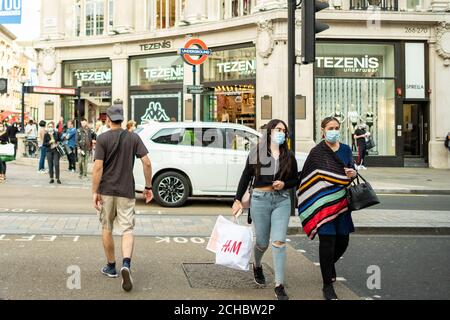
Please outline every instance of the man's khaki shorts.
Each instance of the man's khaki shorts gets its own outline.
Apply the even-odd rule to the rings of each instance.
[[[127,199],[129,198],[111,196],[101,195],[103,202],[101,210],[99,213],[99,219],[102,225],[103,229],[105,229],[112,232],[113,231],[114,221],[121,234],[130,233],[133,231],[135,224],[135,199]]]

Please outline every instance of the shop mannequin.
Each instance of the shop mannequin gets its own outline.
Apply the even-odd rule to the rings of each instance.
[[[342,124],[345,119],[345,118],[344,114],[341,111],[341,106],[338,104],[336,104],[336,108],[335,112],[332,116],[338,120],[339,120],[340,124],[341,122]]]
[[[230,121],[229,112],[228,114],[227,109],[225,106],[222,111],[221,118],[221,122],[225,123],[229,123]]]
[[[372,126],[373,126],[376,119],[376,117],[372,110],[371,106],[369,104],[368,109],[368,110],[365,116],[365,122],[367,125],[370,131]]]
[[[357,124],[360,119],[360,117],[358,113],[355,109],[355,108],[354,104],[351,104],[350,110],[348,113],[348,118],[351,124],[351,127],[349,124],[348,128],[350,136],[351,138],[352,136],[352,150],[355,151],[357,150],[356,145],[353,133],[356,129]]]

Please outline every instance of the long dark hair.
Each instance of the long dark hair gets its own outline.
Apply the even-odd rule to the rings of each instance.
[[[277,119],[272,119],[266,126],[263,131],[263,134],[257,145],[251,151],[249,160],[251,165],[254,165],[256,178],[261,175],[261,169],[262,165],[266,165],[269,163],[262,163],[261,159],[262,155],[267,160],[270,156],[270,147],[272,139],[271,135],[273,129],[275,129],[278,124],[282,123],[286,129],[286,139],[284,143],[279,146],[280,153],[279,160],[279,169],[278,171],[280,179],[285,179],[288,177],[293,166],[291,152],[288,147],[287,143],[287,139],[289,136],[289,132],[288,127],[284,121]]]

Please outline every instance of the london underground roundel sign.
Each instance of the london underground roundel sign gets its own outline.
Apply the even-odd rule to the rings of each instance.
[[[179,50],[179,54],[182,56],[186,63],[194,66],[196,65],[200,65],[206,61],[208,57],[212,52],[206,45],[202,40],[196,38],[188,40],[184,47]],[[194,59],[193,56],[198,56],[198,59]]]

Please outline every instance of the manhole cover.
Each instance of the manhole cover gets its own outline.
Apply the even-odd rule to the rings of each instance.
[[[261,288],[254,281],[253,273],[251,264],[249,271],[242,271],[229,268],[211,263],[183,263],[182,266],[189,283],[192,288],[234,289],[245,288]],[[271,267],[264,263],[262,263],[267,286],[274,284],[274,273]]]

